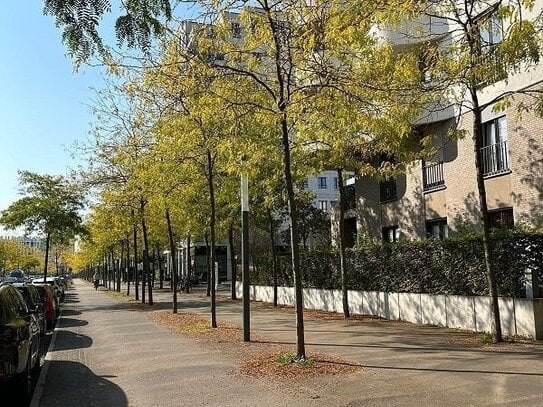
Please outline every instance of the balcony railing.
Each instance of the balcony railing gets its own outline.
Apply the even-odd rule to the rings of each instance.
[[[429,191],[441,188],[445,185],[443,167],[443,162],[439,162],[437,163],[429,164],[425,163],[423,167],[423,185],[424,191]]]
[[[490,176],[508,172],[510,171],[507,141],[504,141],[481,148],[481,155],[483,171],[484,176]]]

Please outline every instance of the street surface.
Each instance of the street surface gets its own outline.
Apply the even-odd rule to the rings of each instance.
[[[236,355],[224,352],[223,348],[160,327],[149,318],[145,307],[130,307],[109,295],[102,289],[96,292],[90,283],[76,279],[66,298],[61,319],[54,336],[30,407],[69,407],[230,406],[234,407],[253,406],[351,406],[543,406],[543,347],[530,348],[506,347],[490,351],[477,347],[449,344],[446,330],[407,324],[378,324],[306,319],[306,341],[308,352],[314,351],[338,356],[363,365],[363,369],[357,373],[292,381],[275,378],[258,379],[237,374]],[[276,343],[295,344],[295,320],[292,314],[253,307],[251,325],[255,336]],[[179,294],[179,312],[186,311],[208,313],[209,300],[200,294]],[[228,321],[241,325],[241,302],[219,301],[217,314],[219,321]],[[153,310],[169,310],[171,295],[168,290],[155,290]]]

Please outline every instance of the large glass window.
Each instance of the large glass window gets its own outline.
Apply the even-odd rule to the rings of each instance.
[[[484,175],[489,176],[510,171],[509,162],[507,127],[507,121],[505,116],[502,117],[492,120],[483,124],[483,146],[481,150],[481,154],[483,170]]]

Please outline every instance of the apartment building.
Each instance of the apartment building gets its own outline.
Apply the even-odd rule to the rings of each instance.
[[[476,176],[475,152],[473,140],[473,115],[461,101],[443,100],[439,109],[429,108],[415,126],[420,134],[434,134],[437,154],[429,160],[408,163],[405,174],[379,181],[365,177],[358,177],[355,184],[355,204],[346,214],[346,224],[356,224],[357,239],[383,240],[389,242],[405,239],[437,238],[442,239],[459,232],[481,230],[482,226]],[[482,111],[482,147],[480,151],[491,227],[512,227],[522,225],[543,226],[543,119],[530,110],[518,115],[518,104],[531,102],[530,96],[518,95],[510,106],[500,111],[494,111],[492,102],[505,93],[540,87],[543,79],[543,66],[529,68],[521,67],[514,72],[499,71],[500,60],[496,60],[496,74],[491,81],[482,84],[477,93],[481,104],[490,104]],[[449,33],[449,45],[455,40],[451,33],[457,29],[444,19],[423,17],[418,21],[405,24],[403,31],[382,30],[379,35],[399,46],[436,37],[446,38]],[[481,31],[482,41],[491,45],[500,41],[503,29],[493,15]],[[406,32],[414,28],[424,27],[426,35],[417,37]],[[543,1],[536,1],[536,7],[527,16],[536,15],[543,10]],[[450,129],[464,131],[464,137],[457,138],[448,136]],[[485,10],[481,10],[481,16],[487,17]]]

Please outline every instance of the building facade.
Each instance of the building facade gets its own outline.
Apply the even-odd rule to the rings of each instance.
[[[405,174],[380,181],[366,177],[358,177],[355,184],[356,206],[347,212],[346,223],[356,223],[357,238],[391,242],[403,239],[444,238],[459,232],[483,230],[477,181],[476,160],[473,135],[473,115],[470,109],[466,109],[466,100],[444,101],[442,109],[431,108],[415,126],[420,135],[433,134],[437,153],[430,160],[407,163]],[[482,113],[482,147],[480,151],[491,227],[543,226],[543,118],[530,111],[518,108],[533,101],[530,96],[518,94],[511,105],[503,109],[494,109],[493,101],[499,101],[502,95],[541,87],[543,67],[540,65],[511,72],[503,72],[492,81],[481,86],[477,93],[481,104],[486,106]],[[443,21],[425,21],[426,39],[453,32],[456,28]],[[404,41],[414,41],[414,37],[384,31],[383,37],[401,46]],[[501,40],[501,32],[494,27],[488,31],[480,30],[484,41]],[[532,16],[543,9],[543,1],[537,1]],[[463,137],[450,137],[451,129]]]

